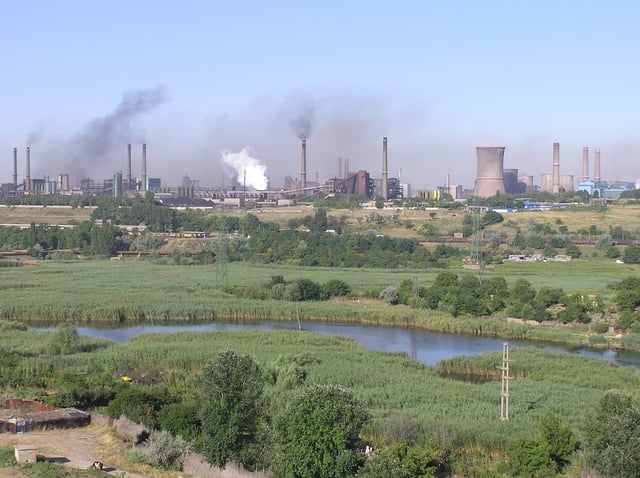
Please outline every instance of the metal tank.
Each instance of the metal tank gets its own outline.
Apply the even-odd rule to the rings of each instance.
[[[496,193],[505,193],[505,186],[503,173],[504,147],[476,147],[478,168],[475,186],[474,195],[480,197],[488,197],[496,195]]]

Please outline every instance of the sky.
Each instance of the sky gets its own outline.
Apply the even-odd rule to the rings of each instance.
[[[69,173],[74,186],[84,177],[100,181],[127,167],[127,143],[133,144],[133,176],[140,176],[141,143],[147,143],[147,175],[162,178],[163,185],[180,185],[185,175],[207,186],[232,185],[232,174],[223,158],[245,150],[265,165],[270,187],[282,187],[284,176],[300,176],[300,123],[307,129],[307,181],[325,180],[338,174],[338,158],[349,158],[350,170],[367,169],[373,177],[382,177],[382,136],[389,137],[389,175],[410,184],[414,190],[444,185],[448,173],[452,183],[472,188],[477,171],[476,146],[505,146],[504,168],[516,168],[540,182],[540,174],[552,172],[553,142],[560,143],[560,172],[581,179],[583,146],[589,147],[591,177],[595,147],[601,149],[603,179],[637,181],[640,177],[640,63],[638,59],[640,3],[629,1],[472,1],[258,0],[162,1],[0,0],[4,23],[0,31],[1,73],[0,182],[12,182],[14,147],[18,148],[18,178],[24,178],[25,147],[30,146],[32,178]]]

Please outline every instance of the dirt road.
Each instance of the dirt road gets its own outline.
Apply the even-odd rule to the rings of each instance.
[[[0,447],[13,447],[18,444],[30,444],[38,447],[38,456],[61,463],[66,466],[81,469],[88,469],[94,461],[101,461],[104,465],[104,471],[114,476],[130,478],[177,478],[184,475],[173,472],[164,472],[140,465],[132,464],[125,459],[125,454],[129,446],[114,436],[108,428],[94,425],[83,428],[58,430],[36,431],[18,435],[5,433],[0,433]],[[0,478],[22,478],[16,469],[0,469]]]

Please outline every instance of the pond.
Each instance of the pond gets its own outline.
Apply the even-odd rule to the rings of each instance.
[[[315,321],[305,321],[300,324],[302,329],[326,335],[338,335],[350,338],[361,344],[368,349],[377,351],[404,352],[414,359],[428,365],[434,365],[439,361],[461,355],[474,355],[490,352],[502,352],[503,339],[433,333],[420,330]],[[124,342],[137,335],[151,333],[168,333],[185,331],[202,332],[233,330],[275,330],[298,329],[298,323],[294,321],[254,321],[250,322],[224,322],[162,325],[149,323],[141,325],[114,328],[78,327],[77,332],[83,335],[108,339],[118,342]],[[509,340],[510,347],[531,347],[557,352],[562,352],[613,361],[620,365],[640,368],[640,354],[626,351],[579,348],[546,343]]]

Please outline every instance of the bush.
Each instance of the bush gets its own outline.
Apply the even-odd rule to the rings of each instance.
[[[144,447],[137,448],[134,454],[135,458],[146,464],[168,470],[181,470],[183,461],[190,449],[189,445],[185,440],[180,437],[174,437],[167,431],[163,430],[161,431],[152,431]]]
[[[399,302],[399,291],[398,287],[394,286],[388,286],[380,292],[379,298],[383,300],[386,303],[392,305],[397,305]]]
[[[340,297],[347,296],[351,291],[351,287],[345,282],[339,279],[334,279],[324,283],[321,287],[321,292],[320,297],[324,300],[328,299],[332,297]]]
[[[193,403],[170,403],[162,407],[157,413],[157,417],[160,428],[168,432],[174,436],[179,436],[189,441],[195,440],[201,432],[201,425],[199,417],[199,409],[197,405]]]
[[[167,390],[154,387],[150,387],[138,385],[131,385],[118,394],[109,404],[107,408],[108,415],[113,418],[119,418],[122,414],[131,420],[145,425],[155,429],[158,425],[156,414],[162,406],[169,402]]]

